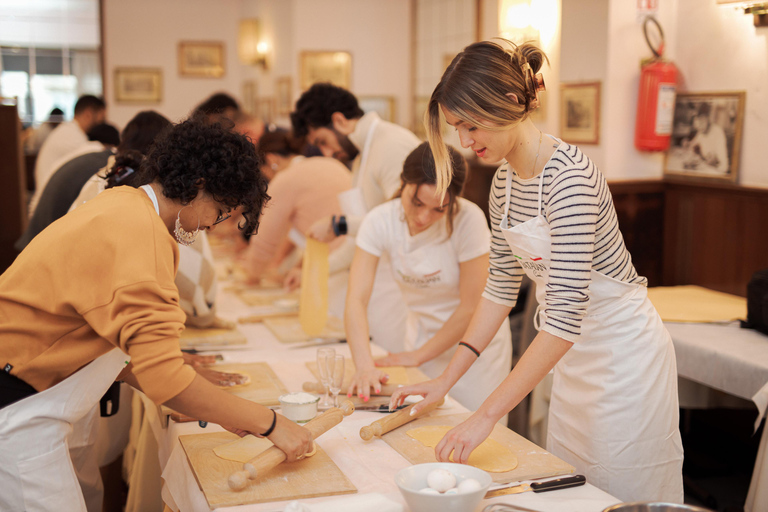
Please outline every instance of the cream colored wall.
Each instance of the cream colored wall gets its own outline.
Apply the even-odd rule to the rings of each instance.
[[[747,186],[768,187],[768,167],[765,163],[765,147],[768,140],[768,95],[765,90],[768,83],[768,28],[757,28],[753,26],[752,17],[734,9],[715,5],[715,0],[677,0],[679,8],[676,30],[677,34],[675,60],[684,77],[686,90],[692,92],[733,91],[746,91],[746,103],[741,150],[739,184]]]
[[[225,91],[241,100],[243,81],[256,80],[260,97],[274,96],[276,78],[283,76],[292,76],[293,102],[298,98],[299,55],[302,50],[345,50],[353,53],[352,91],[358,95],[395,96],[397,104],[397,121],[407,122],[411,107],[410,88],[411,79],[410,58],[411,36],[409,0],[227,0],[104,0],[105,97],[108,103],[110,120],[121,127],[139,110],[154,109],[173,120],[182,119],[201,101],[214,92]],[[112,78],[115,67],[159,67],[163,69],[163,100],[160,104],[120,105],[115,103]],[[220,79],[179,77],[177,66],[177,45],[180,40],[207,40],[224,42],[226,49],[226,75]],[[257,16],[271,45],[271,68],[267,71],[239,64],[236,45],[239,19]],[[277,119],[286,125],[288,119]]]

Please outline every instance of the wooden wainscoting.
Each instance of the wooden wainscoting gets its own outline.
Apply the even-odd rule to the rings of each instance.
[[[747,283],[754,272],[768,267],[768,189],[761,189],[722,184],[702,184],[668,180],[665,185],[664,285],[694,284],[745,297]]]

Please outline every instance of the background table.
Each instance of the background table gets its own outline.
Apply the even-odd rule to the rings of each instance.
[[[768,337],[754,330],[740,328],[738,323],[722,324],[687,324],[665,322],[666,326],[672,337],[676,352],[678,375],[732,395],[754,402],[759,412],[756,429],[764,415],[768,401]],[[764,428],[745,507],[745,512],[760,512],[768,510],[768,430]]]

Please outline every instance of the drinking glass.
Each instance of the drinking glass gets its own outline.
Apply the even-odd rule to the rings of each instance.
[[[326,348],[318,348],[317,353],[317,368],[320,378],[320,380],[325,389],[325,393],[324,397],[319,404],[319,407],[324,408],[328,408],[332,406],[329,397],[329,391],[331,375],[328,371],[329,366],[327,361],[331,360],[331,370],[336,353],[334,349],[325,347]]]
[[[333,396],[333,406],[338,408],[338,395],[342,387],[345,375],[345,356],[336,354],[332,360],[327,358],[328,366],[327,370],[330,376],[330,391]]]

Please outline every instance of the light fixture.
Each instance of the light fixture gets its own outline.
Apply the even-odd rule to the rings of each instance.
[[[269,44],[261,36],[260,21],[254,18],[252,19],[244,19],[240,21],[238,39],[238,55],[241,63],[248,65],[258,65],[267,70],[268,64]]]
[[[759,27],[768,27],[768,2],[755,0],[717,0],[717,4],[723,6],[728,6],[743,9],[745,14],[752,14],[753,18],[754,26]]]
[[[546,49],[551,43],[557,31],[557,0],[500,0],[499,5],[499,34],[504,38],[508,39],[517,44],[525,42],[532,42]]]

